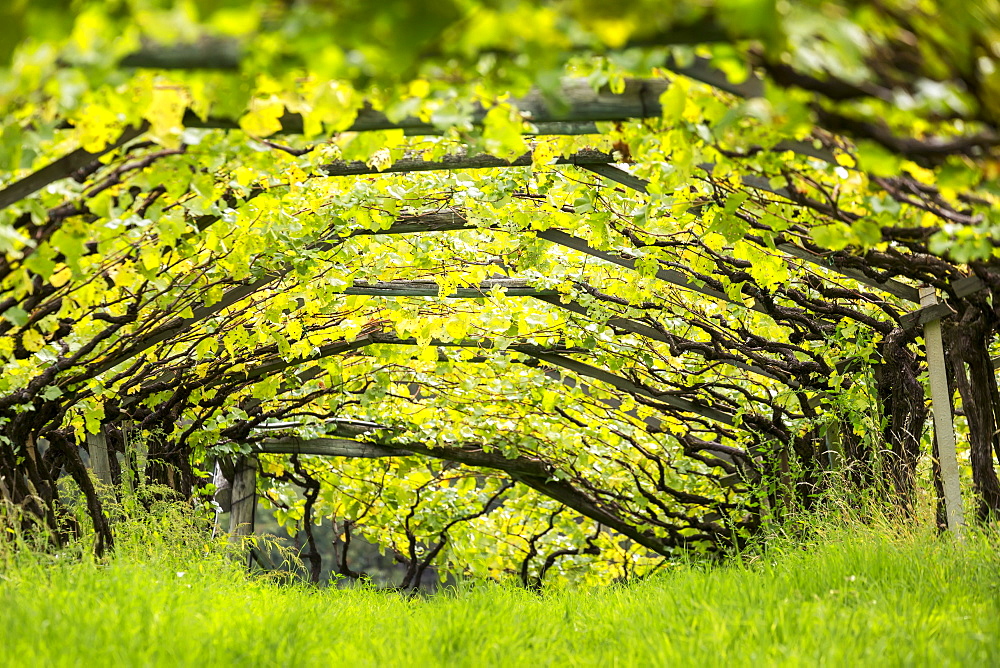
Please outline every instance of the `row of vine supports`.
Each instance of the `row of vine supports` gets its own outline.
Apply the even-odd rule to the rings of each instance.
[[[949,376],[939,318],[932,318],[923,324],[929,385],[934,416],[934,467],[935,483],[939,490],[942,515],[948,530],[958,533],[964,523],[950,397],[953,389],[948,382]],[[98,434],[88,436],[87,443],[91,467],[100,489],[112,489],[116,478],[128,488],[133,475],[139,480],[144,474],[178,493],[179,497],[189,496],[192,490],[178,482],[188,477],[182,469],[160,460],[158,468],[171,473],[158,475],[155,464],[147,471],[136,460],[135,449],[127,447],[126,428],[105,424]],[[891,407],[887,431],[901,432],[888,439],[897,449],[886,464],[900,503],[907,507],[912,497],[916,462],[919,455],[919,436],[910,432],[923,423],[922,398],[906,397],[901,376],[897,373],[885,387]],[[234,543],[241,544],[253,533],[257,494],[256,483],[258,473],[255,455],[236,456],[226,467],[220,459],[215,465],[216,497],[230,513],[229,534]],[[757,478],[756,483],[766,485],[760,491],[762,504],[772,512],[808,499],[817,479],[810,482],[792,473],[788,448],[778,448],[778,458],[770,463],[771,475]],[[827,471],[834,472],[847,461],[860,462],[865,458],[857,452],[844,451],[840,424],[830,424],[824,436]],[[106,435],[110,432],[118,434],[125,452],[125,469],[113,477],[109,455]],[[962,381],[960,372],[958,387],[966,406],[976,400],[968,381]],[[921,288],[922,309],[937,304],[933,289]],[[961,364],[968,356],[953,348],[949,352],[953,365]],[[990,502],[987,498],[978,514],[988,517]],[[977,475],[976,489],[989,487]],[[299,450],[304,454],[311,454],[307,442]],[[319,566],[314,562],[310,570],[317,576]],[[909,402],[904,411],[900,409],[899,402]],[[767,478],[777,483],[768,489]],[[805,494],[797,491],[804,481]],[[314,545],[311,552],[318,558]],[[970,438],[977,438],[973,429]],[[967,414],[975,415],[973,408]]]
[[[986,519],[997,510],[998,503],[996,476],[992,469],[992,456],[996,445],[995,428],[996,384],[988,349],[991,328],[978,310],[970,308],[958,318],[958,324],[945,328],[946,348],[941,333],[940,315],[933,289],[925,288],[921,290],[923,323],[930,385],[935,419],[935,469],[939,471],[943,513],[949,530],[957,531],[962,523],[961,499],[958,490],[958,472],[950,404],[953,391],[957,389],[962,398],[969,424],[973,472],[979,518]],[[898,367],[885,381],[886,397],[889,401],[888,442],[893,445],[892,480],[902,499],[911,495],[916,461],[919,454],[919,427],[923,424],[922,401],[911,395],[916,381],[914,373],[902,374],[901,369],[912,369],[912,363],[906,360],[894,360],[892,356],[906,354],[899,346],[894,353],[891,345],[884,348],[886,354],[883,363],[887,368]],[[192,479],[188,452],[169,447],[169,438],[153,440],[149,453],[149,478],[187,497],[191,495]],[[113,433],[124,443],[127,439],[123,424],[106,423],[99,434],[88,436],[91,465],[98,480],[106,486],[111,480],[112,459],[107,456],[107,433]],[[781,454],[775,476],[788,491],[795,487],[789,479],[788,454]],[[93,518],[98,529],[99,550],[111,540],[110,531],[101,526],[100,511]],[[242,511],[231,526],[236,535],[252,523]],[[233,485],[246,492],[250,468],[242,468]],[[98,508],[101,500],[81,484],[91,506]],[[250,491],[236,496],[241,504],[254,493]],[[840,440],[838,434],[826,435],[834,443]],[[53,440],[55,451],[66,445]],[[949,376],[956,379],[955,387],[948,383]],[[967,363],[970,370],[969,376],[964,370]],[[130,476],[118,476],[127,481]]]
[[[978,518],[987,519],[997,509],[996,477],[992,470],[992,452],[995,447],[994,424],[996,384],[988,349],[992,329],[980,310],[970,307],[945,329],[942,342],[940,311],[932,288],[923,288],[923,302],[914,322],[923,323],[936,428],[934,467],[939,470],[942,505],[948,528],[956,532],[962,521],[950,401],[955,388],[962,397],[969,424]],[[913,477],[919,452],[920,428],[923,424],[923,400],[912,393],[919,389],[911,360],[893,359],[894,355],[907,355],[903,347],[894,345],[890,338],[880,368],[895,369],[884,381],[888,409],[887,440],[893,447],[893,462],[890,466],[891,477],[901,499],[912,495]],[[188,498],[192,490],[189,453],[171,446],[169,437],[152,439],[149,451],[149,478]],[[112,433],[124,443],[126,431],[122,423],[105,423],[100,434],[88,436],[91,464],[98,479],[105,484],[111,479],[112,458],[107,457],[106,434]],[[771,478],[780,481],[787,497],[796,498],[788,464],[788,451],[782,450]],[[111,532],[101,526],[99,511],[94,518],[99,538],[99,550],[110,544]],[[236,536],[253,523],[241,511],[231,528]],[[100,500],[81,484],[90,504],[99,507]],[[835,450],[840,437],[835,431],[826,435],[833,445],[827,450]],[[850,436],[845,434],[846,454],[851,455]],[[252,493],[237,496],[243,504]],[[956,388],[948,383],[948,377],[956,378]],[[857,462],[864,458],[847,456]],[[776,496],[772,504],[781,505]],[[61,448],[55,438],[56,452]],[[245,476],[241,485],[249,485]],[[971,371],[966,375],[966,363]]]

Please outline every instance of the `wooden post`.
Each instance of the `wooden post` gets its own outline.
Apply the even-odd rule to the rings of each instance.
[[[91,467],[101,484],[107,489],[111,489],[113,485],[107,441],[103,424],[96,435],[88,433],[86,437]]]
[[[244,537],[252,535],[254,531],[254,513],[256,505],[256,457],[246,456],[237,460],[233,477],[230,517],[230,542],[234,544],[241,542]]]
[[[948,530],[958,535],[964,522],[956,448],[954,425],[951,409],[951,394],[949,390],[940,319],[934,319],[924,324],[924,335],[935,435],[937,442],[947,524]],[[921,308],[936,305],[937,299],[934,288],[927,286],[920,288]]]

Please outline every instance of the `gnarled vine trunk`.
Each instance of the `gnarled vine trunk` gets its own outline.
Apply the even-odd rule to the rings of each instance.
[[[894,490],[893,500],[897,506],[908,512],[913,510],[916,469],[920,454],[920,441],[928,414],[923,386],[918,380],[919,362],[915,355],[906,347],[908,334],[898,327],[882,341],[879,350],[882,360],[875,367],[875,380],[884,421],[883,434],[886,456],[882,462]],[[870,460],[866,463],[870,472],[876,463]],[[881,485],[880,481],[872,480],[875,486]],[[858,462],[863,468],[866,462]]]
[[[944,329],[955,385],[961,397],[963,410],[969,430],[970,460],[976,497],[976,515],[982,521],[1000,517],[1000,485],[994,463],[995,452],[1000,451],[1000,435],[998,431],[1000,408],[1000,393],[989,351],[989,345],[995,330],[995,320],[992,314],[970,306]]]

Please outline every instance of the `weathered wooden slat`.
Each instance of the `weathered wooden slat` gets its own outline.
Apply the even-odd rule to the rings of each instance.
[[[366,421],[336,418],[329,418],[324,421],[324,426],[327,433],[332,436],[339,437],[355,438],[377,431],[389,431],[393,429],[388,426]],[[259,425],[253,429],[260,432],[291,430],[304,426],[301,422],[287,421],[289,422],[272,422]]]
[[[391,122],[381,113],[367,108],[360,111],[354,123],[347,131],[360,132],[382,130],[402,130],[405,136],[434,136],[444,134],[445,130],[415,118],[407,118],[395,123]],[[537,122],[529,122],[524,129],[524,136],[548,136],[598,134],[597,120],[544,120]],[[231,131],[240,129],[239,122],[229,118],[213,117],[202,119],[188,109],[183,118],[183,126],[192,128],[225,130]],[[295,135],[304,133],[304,120],[300,114],[287,112],[279,120],[281,127],[273,136]],[[470,119],[474,125],[481,125],[483,119],[477,114]]]
[[[840,469],[845,461],[844,456],[844,450],[840,424],[837,418],[827,424],[824,442],[827,449],[826,452],[830,469]]]
[[[979,277],[972,275],[954,282],[952,287],[957,297],[963,298],[986,288],[987,286]]]
[[[122,58],[118,63],[119,67],[172,70],[197,70],[238,71],[244,55],[244,50],[240,42],[232,38],[212,37],[206,36],[199,40],[175,44],[148,43]]]
[[[622,169],[612,164],[602,164],[586,165],[582,167],[586,170],[590,171],[607,179],[625,186],[635,191],[645,194],[648,192],[647,188],[649,182],[631,174]]]
[[[362,441],[338,438],[323,438],[303,439],[294,437],[266,439],[251,446],[255,452],[271,454],[292,454],[315,455],[351,458],[373,458],[407,456],[413,453],[405,450],[389,448],[372,443]]]
[[[509,459],[499,452],[486,452],[480,446],[460,447],[435,447],[420,443],[408,442],[397,447],[368,441],[354,441],[350,443],[331,445],[327,438],[309,439],[288,438],[290,439],[277,439],[265,445],[260,446],[260,452],[270,454],[286,454],[286,450],[295,449],[294,454],[343,457],[381,457],[408,456],[416,454],[454,461],[472,466],[497,469],[513,473],[522,473],[530,475],[547,475],[547,466],[541,461],[524,458]],[[362,452],[366,454],[349,454]]]
[[[76,149],[32,173],[0,190],[0,209],[4,209],[55,182],[69,177],[73,172],[103,155],[122,146],[146,131],[145,125],[127,127],[119,137],[98,151],[92,152],[82,149]]]
[[[425,160],[421,157],[407,156],[380,170],[362,161],[337,161],[328,163],[320,168],[321,174],[330,177],[368,175],[388,173],[406,173],[427,171],[448,170],[523,167],[532,166],[532,154],[530,151],[514,159],[507,160],[486,154],[469,155],[462,153],[449,155],[437,160]],[[614,163],[615,159],[611,154],[591,149],[585,149],[567,156],[559,156],[551,164],[580,166],[590,164]]]
[[[213,495],[213,499],[217,506],[215,520],[215,527],[213,532],[213,536],[218,532],[219,528],[220,517],[222,513],[230,512],[232,499],[232,485],[230,480],[232,471],[228,471],[229,477],[224,469],[222,458],[216,458],[213,467],[212,478],[212,482],[215,486],[215,492]]]
[[[627,172],[613,164],[605,163],[586,163],[579,165],[581,168],[592,172],[639,192],[646,193],[648,182]],[[742,185],[752,189],[767,192],[787,198],[791,198],[792,193],[785,187],[777,188],[771,185],[769,180],[765,178],[751,175],[741,176]],[[702,163],[697,166],[709,173],[713,171],[714,165],[710,163]]]
[[[448,210],[410,215],[403,215],[393,222],[389,228],[376,230],[364,228],[352,230],[348,236],[394,235],[403,234],[462,230],[475,228],[475,226],[469,223],[464,215],[454,210]]]
[[[344,294],[378,296],[400,296],[409,297],[422,296],[456,298],[480,298],[488,296],[491,290],[501,288],[507,296],[534,296],[557,295],[557,291],[537,288],[530,285],[524,279],[505,278],[507,279],[488,279],[475,286],[456,288],[451,294],[439,295],[439,285],[433,280],[398,280],[373,283],[356,282],[350,287],[344,290]]]
[[[903,329],[908,330],[920,326],[924,326],[933,321],[937,321],[954,315],[954,311],[945,303],[935,300],[927,303],[919,309],[906,314],[900,317],[900,324]]]
[[[956,534],[961,532],[961,528],[964,522],[953,418],[951,410],[951,394],[948,381],[940,319],[933,319],[924,323],[924,338],[936,441],[938,446],[938,453],[948,529]],[[938,301],[933,287],[921,287],[920,292],[924,312],[929,312]]]

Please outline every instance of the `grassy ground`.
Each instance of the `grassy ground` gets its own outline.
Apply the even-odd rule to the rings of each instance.
[[[0,563],[0,662],[8,666],[194,665],[207,666],[375,665],[396,666],[562,666],[873,665],[1000,666],[1000,559],[997,541],[971,535],[962,546],[926,535],[888,538],[871,530],[833,530],[806,549],[789,542],[762,555],[720,568],[686,567],[644,582],[598,590],[553,591],[541,596],[506,586],[479,585],[421,600],[367,590],[321,590],[249,580],[220,556],[176,546],[151,534],[120,547],[119,557],[106,565],[21,554]]]

